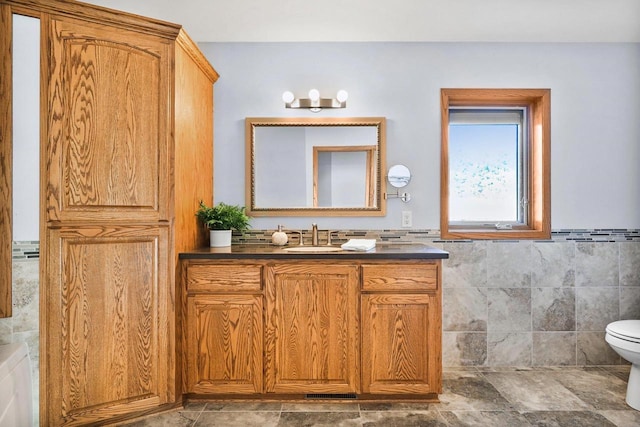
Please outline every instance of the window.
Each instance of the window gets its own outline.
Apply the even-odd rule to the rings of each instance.
[[[442,115],[441,200],[441,234],[444,239],[466,238],[475,239],[493,239],[550,238],[549,144],[550,136],[550,91],[545,89],[441,89]]]
[[[526,224],[528,215],[527,205],[528,181],[526,162],[528,147],[528,139],[524,133],[526,108],[507,109],[459,108],[452,107],[449,111],[449,223],[463,225],[469,223],[485,226],[498,225],[504,227]]]

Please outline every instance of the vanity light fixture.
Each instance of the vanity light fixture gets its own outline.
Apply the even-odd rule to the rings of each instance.
[[[321,98],[318,89],[311,89],[308,93],[308,98],[296,98],[293,93],[289,91],[285,91],[282,96],[286,108],[306,108],[313,112],[318,112],[325,108],[345,108],[348,97],[348,92],[344,90],[339,90],[337,93],[335,98]]]

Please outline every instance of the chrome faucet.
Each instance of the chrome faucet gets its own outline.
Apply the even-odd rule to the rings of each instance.
[[[318,232],[318,228],[316,223],[312,223],[312,246],[317,246],[319,245]]]

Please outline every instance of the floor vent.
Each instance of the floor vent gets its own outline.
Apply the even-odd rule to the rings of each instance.
[[[329,394],[320,393],[316,394],[306,394],[306,398],[309,399],[357,399],[357,398],[356,394],[352,393],[336,394]]]

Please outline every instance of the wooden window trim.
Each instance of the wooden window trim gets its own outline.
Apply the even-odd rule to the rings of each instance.
[[[446,240],[459,239],[551,239],[550,204],[550,89],[441,89],[441,215],[440,222],[441,238]],[[456,106],[493,106],[497,107],[512,106],[527,106],[529,113],[529,141],[530,146],[529,167],[530,202],[529,223],[526,227],[509,230],[489,230],[485,228],[477,228],[453,226],[449,224],[449,143],[448,139],[449,117],[449,108]]]

